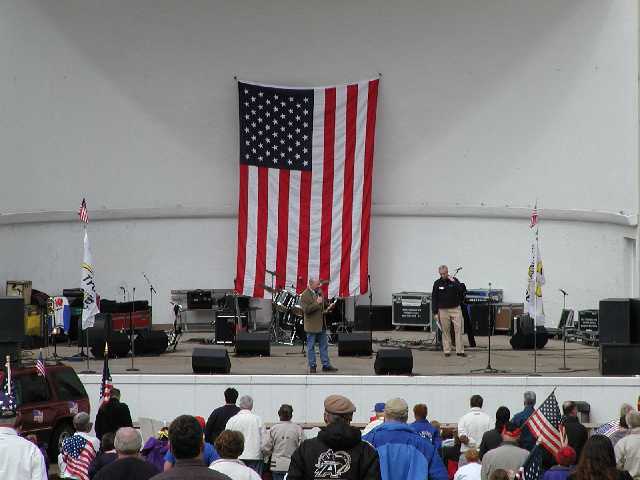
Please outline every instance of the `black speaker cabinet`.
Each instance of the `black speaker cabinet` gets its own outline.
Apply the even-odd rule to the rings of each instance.
[[[213,304],[213,298],[211,290],[188,290],[187,293],[187,305],[189,310],[200,309],[211,309]]]
[[[167,334],[163,331],[145,330],[147,331],[141,331],[134,340],[135,355],[158,355],[163,353],[166,351],[168,344],[168,339]]]
[[[413,357],[410,349],[398,348],[400,349],[383,349],[378,351],[375,359],[374,368],[376,374],[412,375],[413,366]]]
[[[491,319],[490,315],[492,306],[491,308],[489,304],[481,303],[470,303],[468,306],[469,318],[475,335],[480,336],[488,336],[491,323]],[[494,309],[498,307],[493,306]]]
[[[223,348],[194,348],[192,354],[192,369],[194,373],[199,374],[215,373],[224,374],[230,373],[231,365],[229,356],[227,350]]]
[[[235,332],[237,319],[235,315],[228,312],[220,311],[215,311],[216,318],[215,329],[215,339],[216,343],[233,343],[235,339]]]
[[[370,329],[369,315],[369,305],[357,305],[355,309],[355,330],[366,331],[370,330],[375,331],[384,331],[393,329],[392,322],[392,305],[372,305],[372,324]]]
[[[536,336],[532,333],[524,333],[521,331],[516,332],[510,339],[510,344],[514,350],[530,350],[535,348],[539,350],[546,346],[549,336],[545,326],[538,326],[536,329]]]
[[[600,343],[600,373],[603,375],[640,375],[640,344],[604,344]]]
[[[338,356],[368,356],[372,355],[372,346],[370,332],[353,332],[351,333],[342,333],[338,334]]]
[[[632,318],[632,303],[635,304],[633,310],[637,317],[638,303],[628,298],[610,298],[599,301],[599,337],[600,343],[613,344],[627,344],[632,343],[631,338],[632,325],[638,322],[636,318]]]
[[[25,335],[25,324],[24,299],[21,297],[0,297],[0,339],[4,342],[22,342]]]
[[[125,357],[128,355],[130,348],[129,336],[123,333],[117,331],[109,332],[108,338],[109,358],[120,358]],[[89,340],[90,350],[94,357],[100,359],[104,358],[105,338],[104,329],[93,327],[89,329]]]
[[[270,336],[269,332],[255,332],[251,333],[247,332],[238,332],[235,341],[235,351],[236,355],[255,356],[270,356]]]

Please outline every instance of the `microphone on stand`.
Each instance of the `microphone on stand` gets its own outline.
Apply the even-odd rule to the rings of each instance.
[[[559,290],[562,294],[566,296],[567,295],[569,294],[563,289],[561,287]]]

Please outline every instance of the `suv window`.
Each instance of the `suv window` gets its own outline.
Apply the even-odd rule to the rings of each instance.
[[[69,369],[65,369],[63,370],[55,370],[53,373],[57,387],[58,400],[77,400],[88,396],[82,383],[73,370]]]
[[[44,402],[50,400],[50,394],[47,382],[44,377],[37,375],[25,375],[16,377],[15,388],[16,400],[18,405],[40,402]]]

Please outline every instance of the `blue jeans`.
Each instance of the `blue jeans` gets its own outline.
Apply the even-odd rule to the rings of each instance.
[[[272,470],[272,480],[284,480],[285,474],[286,476],[287,472],[273,472]]]
[[[306,333],[307,341],[307,352],[308,364],[310,368],[316,368],[316,361],[315,346],[316,342],[319,344],[320,356],[323,367],[329,367],[330,363],[328,353],[328,339],[326,331],[322,331],[317,333]]]

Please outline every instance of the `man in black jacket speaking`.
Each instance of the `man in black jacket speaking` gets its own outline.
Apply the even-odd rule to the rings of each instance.
[[[443,349],[445,357],[450,356],[451,350],[451,324],[453,324],[455,335],[456,354],[461,357],[465,357],[464,348],[462,339],[463,321],[461,306],[464,295],[464,289],[461,283],[454,277],[450,276],[446,265],[441,265],[438,270],[440,277],[434,283],[432,293],[432,312],[438,319],[442,333],[443,343]]]
[[[381,480],[379,457],[376,449],[368,443],[361,440],[361,431],[350,426],[355,407],[349,399],[340,395],[331,395],[325,399],[324,404],[325,412],[324,419],[327,426],[321,430],[316,438],[305,440],[292,455],[287,480],[320,480],[324,479],[339,480]]]

